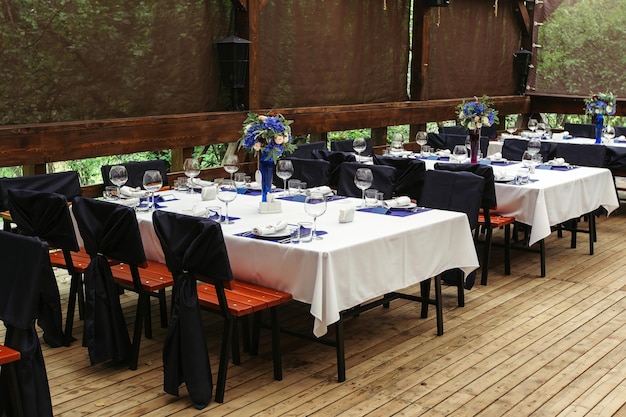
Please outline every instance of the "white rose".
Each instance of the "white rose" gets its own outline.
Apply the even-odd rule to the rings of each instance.
[[[253,148],[255,151],[259,151],[261,148],[261,143],[259,142],[255,142],[253,146]]]
[[[258,115],[258,120],[262,122],[264,122],[267,118],[267,116],[261,115],[259,117]]]
[[[279,145],[281,145],[284,141],[284,140],[283,136],[279,135],[278,135],[274,138],[274,142]]]
[[[490,126],[489,119],[489,117],[487,116],[483,116],[482,119],[482,124],[488,127]]]

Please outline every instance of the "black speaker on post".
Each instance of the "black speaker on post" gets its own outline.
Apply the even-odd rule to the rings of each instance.
[[[450,0],[425,0],[425,6],[430,7],[448,7],[450,3]]]

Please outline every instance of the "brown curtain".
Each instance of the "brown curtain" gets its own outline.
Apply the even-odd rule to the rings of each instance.
[[[498,14],[494,16],[494,0],[452,0],[449,7],[430,8],[430,37],[428,77],[428,99],[443,99],[447,98],[481,96],[485,94],[490,96],[515,94],[516,80],[513,55],[520,48],[520,31],[510,0],[498,0]]]
[[[352,104],[407,100],[408,35],[410,0],[333,0],[314,1],[308,0],[272,0],[261,10],[260,32],[261,52],[260,56],[261,104],[262,108]]]

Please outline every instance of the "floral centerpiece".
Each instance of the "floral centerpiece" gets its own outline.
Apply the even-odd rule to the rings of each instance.
[[[258,115],[254,113],[249,113],[243,124],[242,135],[239,141],[239,149],[243,147],[258,156],[260,161],[259,167],[262,177],[262,201],[267,202],[267,195],[271,189],[274,167],[275,164],[283,154],[293,152],[296,147],[291,142],[292,137],[290,125],[293,121],[285,119],[281,114],[271,115]]]
[[[487,96],[483,95],[479,100],[476,96],[474,101],[464,102],[457,106],[458,114],[458,120],[462,126],[469,130],[471,152],[470,163],[478,163],[477,159],[480,140],[480,131],[483,126],[488,127],[499,121],[497,110],[493,109],[493,104]]]
[[[602,133],[604,125],[604,117],[614,115],[616,110],[614,95],[610,92],[603,93],[598,93],[593,95],[585,100],[585,113],[591,115],[596,126],[596,143],[602,143]]]

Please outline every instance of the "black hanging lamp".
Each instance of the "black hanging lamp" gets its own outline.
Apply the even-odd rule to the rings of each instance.
[[[231,110],[242,110],[245,108],[244,104],[239,102],[240,90],[246,87],[248,73],[249,47],[251,41],[232,35],[223,39],[216,41],[217,48],[220,65],[221,82],[222,86],[231,89],[231,98],[229,108]]]

